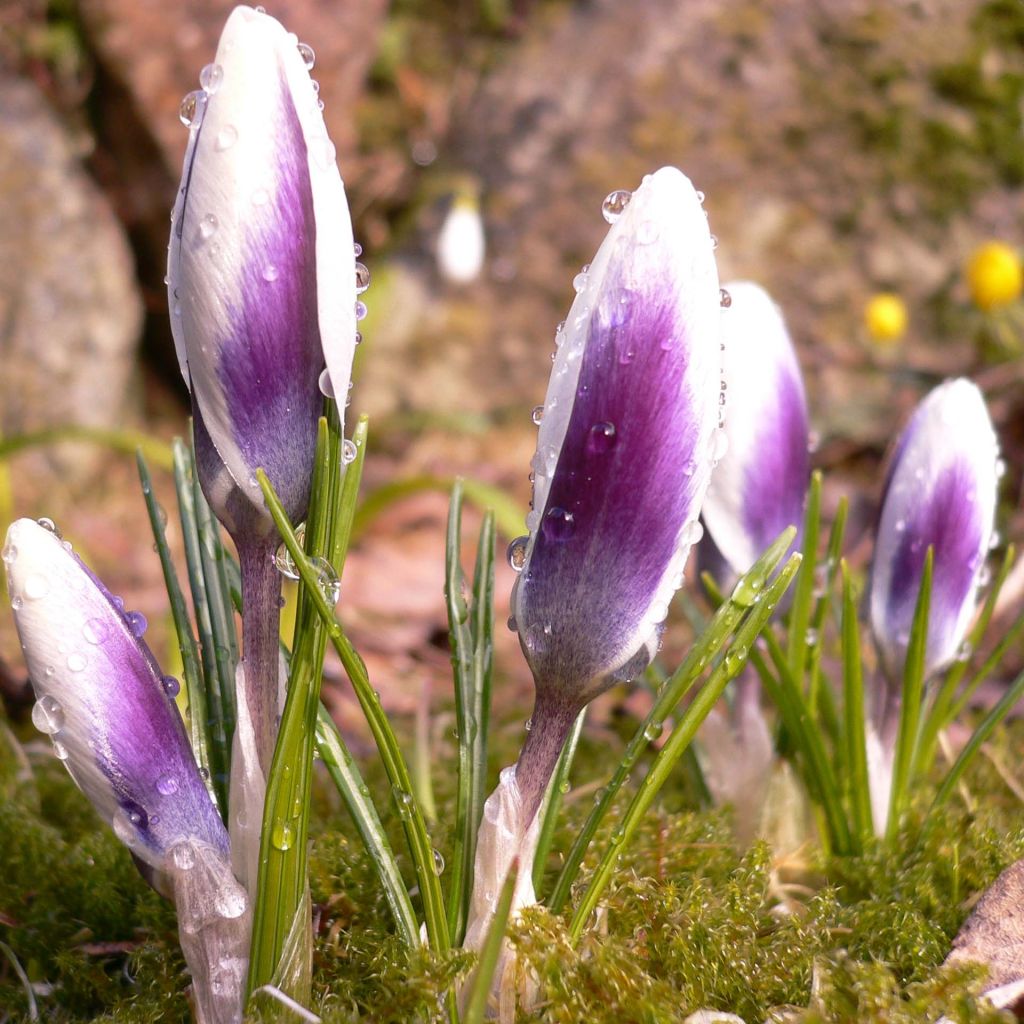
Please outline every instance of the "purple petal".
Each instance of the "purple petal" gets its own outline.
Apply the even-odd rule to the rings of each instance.
[[[172,846],[188,838],[227,853],[227,835],[196,764],[174,698],[176,682],[163,679],[152,655],[140,636],[146,625],[140,616],[129,614],[56,534],[25,518],[11,525],[3,552],[15,620],[37,700],[32,720],[53,740],[55,751],[100,814],[140,859],[158,869]]]
[[[674,590],[678,587],[689,546],[700,530],[696,520],[711,470],[718,417],[720,312],[717,275],[706,218],[690,182],[678,170],[667,168],[646,179],[600,248],[571,309],[549,386],[535,461],[535,504],[526,559],[513,601],[520,638],[540,693],[557,690],[570,705],[582,703],[614,678],[635,676],[653,651]]]
[[[355,259],[344,191],[311,81],[293,39],[275,19],[242,6],[230,15],[218,48],[213,81],[191,133],[171,239],[168,282],[175,339],[197,413],[232,482],[267,520],[254,472],[264,467],[293,519],[305,511],[321,396],[317,383],[326,363],[336,391],[345,397],[355,340]],[[203,474],[204,488],[219,515],[225,512],[224,483],[211,471]]]
[[[954,658],[974,613],[977,589],[993,531],[997,489],[998,444],[981,394],[972,383],[962,379],[947,382],[934,390],[919,405],[898,443],[886,484],[872,569],[871,622],[889,677],[896,678],[902,670],[928,546],[934,549],[933,578],[925,670],[930,675]]]
[[[717,466],[701,513],[709,533],[735,573],[744,573],[776,537],[789,525],[801,526],[809,477],[808,420],[805,392],[796,356],[780,311],[763,289],[747,281],[725,285],[731,303],[723,312],[724,355],[723,374],[726,385],[725,429],[729,445]]]

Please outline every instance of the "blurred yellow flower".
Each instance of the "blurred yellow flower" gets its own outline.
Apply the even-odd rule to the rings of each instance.
[[[905,332],[908,324],[908,313],[905,303],[898,295],[891,293],[877,293],[866,304],[864,312],[864,323],[871,340],[882,343],[890,343],[899,340]]]
[[[1019,298],[1024,287],[1024,271],[1019,253],[1004,242],[992,241],[981,245],[973,254],[967,266],[967,278],[973,302],[982,310],[988,311],[1010,303]]]

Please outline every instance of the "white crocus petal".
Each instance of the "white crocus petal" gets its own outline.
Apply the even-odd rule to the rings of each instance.
[[[723,311],[723,378],[726,385],[725,430],[729,442],[717,466],[701,512],[710,537],[735,573],[743,574],[788,525],[800,526],[809,477],[808,426],[806,398],[798,361],[779,307],[759,285],[743,281],[724,285],[729,304]]]
[[[263,508],[253,471],[261,465],[275,483],[289,477],[288,460],[268,438],[286,437],[284,448],[308,448],[311,397],[325,362],[336,393],[346,393],[356,334],[356,286],[351,225],[344,189],[313,85],[295,37],[269,15],[241,6],[232,11],[220,40],[207,91],[191,129],[181,188],[174,213],[168,267],[168,287],[176,349],[203,425],[236,485]]]

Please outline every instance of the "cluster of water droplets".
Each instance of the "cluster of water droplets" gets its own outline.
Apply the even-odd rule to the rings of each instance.
[[[328,560],[320,556],[310,558],[310,564],[315,573],[317,586],[324,598],[331,607],[337,604],[340,596],[341,582],[337,572]],[[301,575],[286,545],[282,542],[275,554],[275,566],[281,575],[290,580],[299,580]],[[305,534],[305,524],[300,524],[295,533],[300,546],[304,546]],[[345,440],[344,445],[351,445],[354,453],[355,446],[353,442]],[[343,447],[343,461],[346,456]]]

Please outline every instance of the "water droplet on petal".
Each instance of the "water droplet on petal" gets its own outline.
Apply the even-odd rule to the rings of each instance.
[[[209,239],[216,233],[218,226],[218,222],[216,216],[212,214],[207,214],[201,219],[199,228],[202,239]]]
[[[184,871],[190,870],[195,866],[196,860],[194,845],[187,841],[177,843],[169,850],[168,855],[171,863],[177,870]]]
[[[366,304],[359,299],[355,304],[355,316],[357,321],[364,319],[368,312]]]
[[[573,284],[574,289],[578,294],[586,288],[589,277],[587,271],[583,270],[574,277]]]
[[[613,449],[617,442],[617,432],[613,423],[605,421],[594,424],[590,429],[587,441],[587,450],[594,454],[603,454]]]
[[[612,224],[620,217],[632,199],[632,193],[628,190],[615,190],[607,195],[602,204],[602,215],[607,223]]]
[[[137,638],[141,638],[145,633],[148,627],[148,622],[145,616],[140,612],[135,611],[125,614],[125,621],[131,633]]]
[[[200,84],[203,90],[209,95],[216,93],[223,81],[224,73],[222,66],[214,62],[203,67],[200,73],[199,78]]]
[[[68,656],[66,663],[69,670],[73,672],[79,672],[84,670],[88,662],[86,657],[81,652],[74,652]]]
[[[544,413],[544,405],[539,405],[534,407],[531,413],[531,419],[534,424],[539,426],[542,421]]]
[[[297,49],[305,67],[308,70],[312,70],[315,63],[315,53],[312,47],[305,43],[301,42],[297,44]]]
[[[546,514],[543,521],[542,530],[546,538],[553,542],[560,543],[569,539],[573,534],[575,527],[574,514],[560,507],[552,507]]]
[[[207,101],[207,94],[202,90],[194,90],[186,95],[182,100],[179,109],[179,119],[184,126],[191,128],[197,128],[201,125]]]
[[[64,728],[65,716],[62,706],[56,698],[48,694],[44,694],[34,705],[31,714],[32,723],[39,732],[52,736]]]
[[[167,796],[171,796],[178,792],[179,786],[177,779],[173,775],[165,774],[158,778],[156,784],[157,791],[162,795]]]
[[[237,129],[231,125],[227,125],[218,132],[215,143],[215,147],[217,151],[224,151],[231,148],[237,141],[238,135]]]
[[[48,532],[54,535],[59,539],[61,538],[61,534],[53,520],[47,517],[41,517],[35,521],[39,526]]]
[[[724,288],[720,288],[720,306],[723,308],[730,308],[732,304],[732,299],[730,293]]]
[[[180,691],[180,682],[175,676],[167,675],[161,678],[162,687],[169,698],[176,698]]]
[[[544,654],[548,649],[552,631],[550,624],[533,623],[522,635],[523,641],[528,651],[534,654]]]
[[[367,290],[370,284],[370,273],[367,267],[361,261],[355,264],[356,290],[356,294],[361,294]]]
[[[263,270],[262,275],[263,280],[268,283],[272,283],[278,279],[279,273],[277,266],[271,263],[266,265]]]
[[[705,194],[703,191],[697,190],[696,195],[699,203],[703,204],[705,200]]]
[[[356,443],[352,440],[347,438],[343,440],[341,448],[341,460],[343,464],[348,465],[355,461],[358,453]]]
[[[516,573],[521,572],[525,564],[529,540],[529,536],[521,536],[514,539],[509,545],[507,551],[507,558],[510,566]]]
[[[62,761],[66,761],[69,756],[69,752],[66,746],[60,741],[55,739],[52,742],[53,751],[56,758]]]

